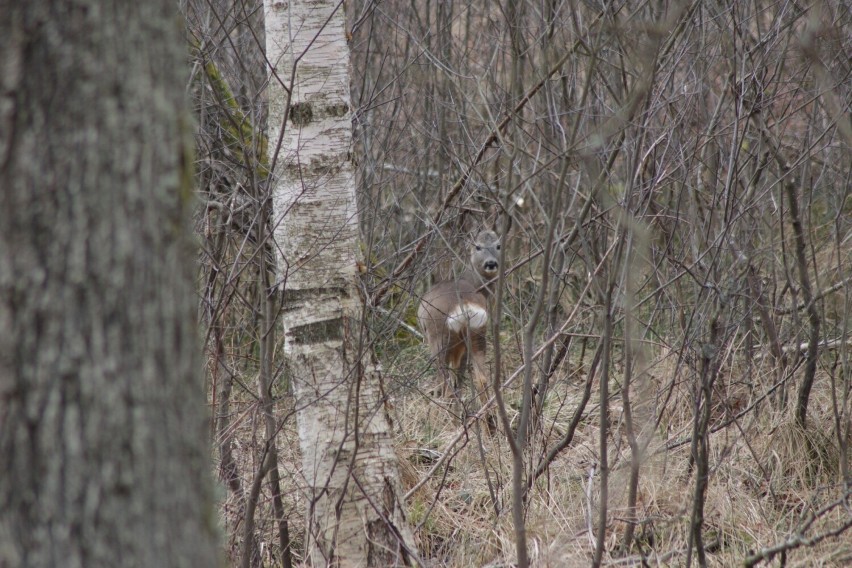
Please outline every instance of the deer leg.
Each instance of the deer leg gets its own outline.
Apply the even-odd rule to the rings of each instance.
[[[450,378],[451,373],[448,367],[449,353],[449,348],[448,341],[444,340],[442,341],[428,342],[431,358],[436,369],[436,374],[439,381],[439,384],[430,390],[430,394],[437,397],[446,395],[448,382]]]
[[[488,373],[485,359],[486,355],[486,340],[484,334],[473,334],[471,341],[471,349],[473,373],[473,385],[475,389],[475,393],[478,397],[482,406],[488,399]]]
[[[463,341],[457,341],[450,349],[448,353],[447,362],[452,374],[452,383],[446,382],[447,389],[453,391],[446,396],[455,396],[459,389],[461,382],[461,375],[463,372],[463,364],[465,357],[466,347]]]
[[[484,333],[475,333],[471,339],[471,347],[470,352],[472,361],[473,373],[473,387],[478,398],[480,408],[484,408],[489,399],[489,390],[488,386],[490,375],[488,371],[485,358],[486,356],[486,338]],[[496,429],[496,420],[490,409],[485,416],[488,427],[490,433],[494,433]]]

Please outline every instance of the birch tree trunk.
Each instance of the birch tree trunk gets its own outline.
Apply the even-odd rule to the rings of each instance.
[[[285,349],[297,402],[300,443],[303,455],[303,471],[310,493],[307,551],[314,566],[386,566],[408,564],[414,551],[401,500],[397,459],[393,450],[391,423],[384,404],[379,371],[366,347],[356,280],[357,220],[354,170],[351,155],[351,114],[349,88],[349,58],[342,1],[283,1],[265,0],[267,55],[274,68],[269,87],[269,138],[274,144],[284,132],[274,178],[273,200],[278,222],[275,237],[280,253]]]
[[[0,225],[0,514],[0,567],[217,566],[218,547],[203,414],[204,407],[193,278],[194,254],[188,229],[188,204],[191,193],[191,134],[184,101],[185,63],[176,4],[170,0],[138,2],[91,0],[64,2],[0,0]]]

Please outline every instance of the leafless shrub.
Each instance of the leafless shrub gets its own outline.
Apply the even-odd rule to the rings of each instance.
[[[364,260],[363,296],[370,306],[370,340],[385,365],[386,392],[398,418],[400,456],[407,461],[408,509],[423,557],[440,566],[516,562],[547,566],[692,561],[702,565],[757,564],[780,555],[800,565],[815,557],[834,564],[852,555],[847,543],[832,539],[849,528],[849,511],[838,505],[849,493],[850,392],[849,333],[852,245],[850,86],[850,12],[843,4],[711,3],[408,3],[395,1],[348,3]],[[248,495],[271,439],[277,444],[283,507],[297,557],[302,529],[292,406],[273,342],[260,356],[260,339],[276,315],[259,290],[270,245],[264,225],[264,176],[262,27],[256,3],[186,3],[195,74],[190,89],[198,109],[199,232],[205,237],[200,280],[217,459],[229,494],[222,507],[235,563],[245,545],[240,534]],[[499,355],[491,364],[507,423],[501,438],[483,438],[477,416],[459,423],[447,401],[431,396],[432,367],[415,329],[415,306],[426,285],[449,274],[468,234],[483,223],[506,229],[506,286],[497,306]],[[283,559],[271,485],[258,494],[253,547],[270,558]],[[258,377],[265,360],[273,398],[263,401]]]

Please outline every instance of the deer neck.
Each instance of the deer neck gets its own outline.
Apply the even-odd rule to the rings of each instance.
[[[497,280],[497,276],[490,279],[484,277],[477,272],[471,269],[467,269],[462,273],[461,278],[471,283],[477,287],[480,292],[490,300],[493,295]]]

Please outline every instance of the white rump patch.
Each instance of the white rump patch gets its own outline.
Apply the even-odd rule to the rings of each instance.
[[[464,328],[469,327],[472,329],[478,329],[485,326],[488,319],[486,309],[478,305],[469,303],[464,303],[454,308],[447,316],[447,325],[450,330],[456,333],[461,332]]]

